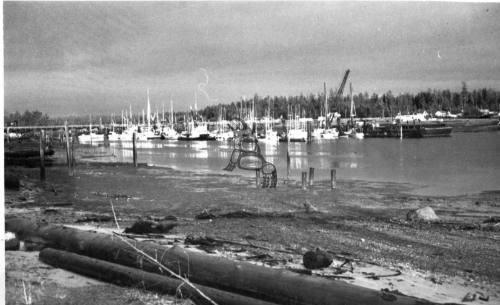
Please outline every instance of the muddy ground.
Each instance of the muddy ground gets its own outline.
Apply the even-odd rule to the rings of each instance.
[[[313,273],[379,290],[385,288],[438,302],[461,302],[467,292],[489,297],[487,301],[476,299],[472,304],[500,304],[500,232],[498,225],[483,225],[484,221],[493,216],[500,216],[500,190],[457,197],[435,197],[410,195],[413,186],[406,184],[339,180],[335,190],[330,190],[330,181],[315,181],[312,188],[303,191],[298,181],[279,181],[277,189],[256,188],[255,180],[236,174],[212,174],[176,171],[172,169],[124,164],[86,163],[80,160],[72,177],[65,166],[57,163],[47,168],[46,183],[39,182],[39,169],[9,166],[4,171],[21,179],[21,190],[5,190],[5,217],[24,217],[56,224],[68,224],[83,228],[117,229],[110,209],[113,204],[120,228],[130,227],[138,219],[177,216],[177,226],[167,235],[176,237],[155,240],[166,245],[181,242],[186,235],[213,237],[221,243],[203,250],[235,259],[249,260],[277,268],[303,269],[302,256],[306,251],[320,248],[330,252],[335,259],[331,267]],[[27,284],[33,297],[38,303],[73,304],[77,300],[82,304],[169,304],[181,301],[169,296],[160,296],[140,290],[113,286],[45,265],[37,260],[37,252],[8,251],[6,255],[6,295],[8,304],[25,304]],[[426,206],[432,207],[441,220],[434,223],[406,221],[408,211]],[[75,277],[79,279],[75,288],[64,277]],[[196,219],[203,212],[217,217],[210,219]],[[352,262],[341,267],[347,257]],[[92,300],[81,297],[91,295]]]

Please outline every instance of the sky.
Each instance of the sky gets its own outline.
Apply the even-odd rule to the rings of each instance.
[[[119,113],[130,107],[137,113],[146,108],[147,92],[149,88],[152,109],[168,108],[172,98],[175,111],[188,110],[196,101],[199,109],[209,104],[228,103],[252,96],[314,94],[322,92],[324,82],[332,89],[338,88],[345,70],[349,69],[354,92],[383,93],[391,90],[394,94],[432,89],[460,90],[464,80],[469,88],[500,88],[500,3],[404,2],[3,2],[4,43],[4,112],[39,110],[52,116]]]

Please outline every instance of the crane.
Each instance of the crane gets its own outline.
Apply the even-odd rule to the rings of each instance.
[[[345,73],[341,83],[337,91],[336,96],[337,97],[342,96],[348,77],[350,73],[350,71],[348,68]],[[333,115],[326,119],[326,124],[328,129],[330,126],[334,116]],[[327,109],[325,109],[325,117],[327,117]],[[326,93],[325,94],[326,96]]]

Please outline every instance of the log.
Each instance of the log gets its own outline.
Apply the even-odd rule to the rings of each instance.
[[[45,248],[40,252],[39,257],[41,261],[52,266],[68,270],[80,274],[118,285],[136,287],[142,288],[160,293],[175,295],[180,291],[183,298],[189,298],[199,304],[210,304],[207,300],[200,295],[196,290],[185,284],[180,280],[134,268],[128,267],[113,263],[69,252],[49,248]],[[268,302],[200,285],[196,285],[197,288],[219,305],[274,305]]]
[[[260,266],[245,262],[236,261],[192,251],[176,246],[169,248],[151,243],[125,239],[136,247],[149,255],[158,259],[163,265],[195,283],[279,304],[329,304],[333,305],[348,304],[434,304],[423,300],[407,296],[395,295],[388,297],[387,293],[353,285],[348,283],[293,273],[289,271]],[[45,242],[50,247],[65,250],[131,267],[139,268],[149,272],[159,273],[166,272],[159,269],[158,265],[151,263],[141,254],[117,236],[113,236],[82,231],[66,227],[46,224],[36,224],[24,219],[13,218],[6,220],[6,230],[13,232],[21,239],[28,237],[34,237]]]

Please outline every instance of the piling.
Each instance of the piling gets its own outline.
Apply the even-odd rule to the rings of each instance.
[[[10,141],[10,134],[9,136],[10,131],[8,127],[7,126],[6,135],[7,142],[9,145]]]
[[[311,167],[309,169],[309,187],[312,187],[314,182],[314,169],[315,168]]]
[[[311,143],[312,141],[312,130],[313,130],[312,126],[312,122],[308,121],[307,124],[306,128],[307,132],[307,143]]]
[[[331,169],[331,189],[335,189],[336,187],[336,169]]]
[[[302,172],[302,187],[304,190],[307,189],[307,172]]]
[[[137,159],[136,142],[136,133],[134,132],[132,137],[133,149],[133,161],[134,167],[137,167]]]
[[[68,173],[71,177],[72,175],[72,154],[70,150],[70,145],[68,128],[67,121],[65,121],[64,129],[65,135],[66,151],[67,159]]]
[[[259,188],[260,182],[260,172],[261,171],[257,170],[255,172],[256,177],[255,175],[256,188]]]
[[[108,147],[110,146],[109,141],[108,129],[106,127],[104,130],[104,147]]]
[[[44,157],[45,143],[45,131],[42,129],[40,133],[40,179],[41,181],[45,181],[45,166],[44,162],[45,156]]]

